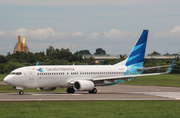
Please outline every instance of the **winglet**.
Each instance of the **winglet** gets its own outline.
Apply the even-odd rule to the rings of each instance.
[[[176,60],[175,59],[169,68],[168,68],[166,72],[163,73],[167,74],[170,73],[173,67]]]
[[[39,62],[37,62],[36,66],[39,66]]]

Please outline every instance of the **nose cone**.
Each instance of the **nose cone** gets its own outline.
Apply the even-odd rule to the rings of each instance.
[[[7,84],[11,85],[11,84],[13,81],[12,77],[10,77],[9,75],[5,77],[4,80]]]

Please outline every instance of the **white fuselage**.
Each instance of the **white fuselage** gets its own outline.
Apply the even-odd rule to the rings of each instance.
[[[123,76],[125,73],[127,69],[127,67],[126,66],[100,65],[91,65],[93,66],[87,65],[81,65],[61,66],[50,66],[47,65],[43,66],[31,66],[19,68],[11,72],[4,80],[9,84],[13,86],[16,86],[24,88],[29,88],[48,87],[69,87],[73,85],[69,83],[73,83],[76,80],[92,80],[95,78],[111,77],[116,76]],[[95,86],[100,85],[105,85],[113,82],[111,81],[102,81],[95,83]]]

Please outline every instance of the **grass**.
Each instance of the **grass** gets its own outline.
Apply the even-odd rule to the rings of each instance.
[[[4,79],[8,74],[0,74],[0,81],[3,81]]]
[[[139,77],[135,78],[137,79],[132,80],[129,82],[122,83],[122,84],[127,85],[144,85],[159,86],[167,86],[176,87],[180,87],[180,74],[165,74],[163,75],[149,76]]]
[[[180,102],[178,101],[61,101],[59,102],[47,101],[45,102],[0,102],[1,110],[0,114],[1,118],[50,118],[48,117],[55,118],[91,118],[95,117],[102,118],[115,118],[119,117],[124,118],[156,118],[176,118],[180,117]]]

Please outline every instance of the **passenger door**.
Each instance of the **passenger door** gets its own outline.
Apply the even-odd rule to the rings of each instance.
[[[34,80],[34,74],[33,70],[30,70],[29,73],[29,80]]]

